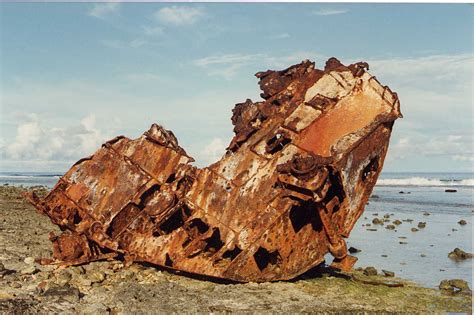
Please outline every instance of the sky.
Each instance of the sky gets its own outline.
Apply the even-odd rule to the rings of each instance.
[[[314,60],[319,69],[333,55],[346,64],[361,61],[369,62],[371,74],[398,93],[404,118],[396,121],[384,170],[394,172],[465,172],[474,170],[473,127],[473,6],[469,4],[431,4],[209,3],[0,3],[1,24],[0,85],[0,171],[25,171],[64,172],[77,160],[92,153],[105,141],[119,135],[137,138],[155,122],[173,131],[182,147],[196,159],[196,165],[204,166],[219,159],[233,135],[230,117],[233,106],[248,99],[260,100],[255,72],[270,69],[282,69],[306,59]]]

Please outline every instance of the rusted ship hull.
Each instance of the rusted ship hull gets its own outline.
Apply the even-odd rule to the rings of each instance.
[[[42,200],[33,195],[28,196],[31,202],[64,231],[60,236],[51,235],[55,260],[67,264],[76,264],[117,256],[126,260],[147,262],[190,273],[239,281],[268,281],[293,278],[322,262],[329,251],[335,258],[332,266],[345,270],[350,269],[356,259],[347,255],[345,240],[363,211],[381,170],[388,147],[393,122],[400,116],[398,96],[382,85],[366,71],[368,64],[358,63],[346,67],[334,58],[327,60],[325,70],[314,69],[314,63],[306,61],[285,70],[257,73],[264,101],[255,103],[249,100],[234,107],[232,119],[235,135],[221,160],[201,170],[191,165],[192,160],[180,146],[172,133],[155,124],[136,140],[118,137],[106,143],[92,156],[78,161],[59,181],[50,193]]]

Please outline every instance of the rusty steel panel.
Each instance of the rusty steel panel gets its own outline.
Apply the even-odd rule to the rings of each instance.
[[[382,168],[393,124],[401,115],[397,95],[368,73],[368,64],[362,62],[346,66],[331,57],[323,70],[316,69],[313,62],[305,61],[281,71],[257,72],[263,100],[255,103],[248,99],[234,107],[232,118],[235,135],[222,158],[210,166],[200,169],[192,165],[193,160],[179,145],[173,133],[155,124],[135,141],[121,136],[106,142],[96,153],[74,164],[43,200],[32,194],[27,196],[37,209],[49,217],[63,232],[60,236],[50,235],[54,251],[54,261],[66,265],[82,264],[93,260],[112,258],[152,263],[167,268],[207,276],[242,281],[260,282],[294,278],[323,261],[328,252],[334,256],[333,267],[348,271],[357,259],[348,255],[345,239],[362,213]]]

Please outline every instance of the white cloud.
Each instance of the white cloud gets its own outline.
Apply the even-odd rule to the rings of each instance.
[[[126,40],[101,40],[100,43],[105,46],[111,48],[117,49],[136,48],[140,48],[142,47],[150,44],[150,42],[142,38],[136,38],[138,39]]]
[[[88,15],[97,18],[101,19],[105,19],[112,15],[117,14],[119,10],[120,6],[120,4],[116,2],[110,2],[108,3],[98,3],[94,4],[92,8],[89,10]]]
[[[18,124],[15,137],[9,142],[0,148],[2,160],[22,162],[29,161],[47,161],[51,162],[77,160],[78,158],[92,154],[106,139],[111,138],[96,126],[96,117],[92,114],[85,117],[79,122],[68,127],[55,127],[48,123],[48,120],[36,114],[29,114],[26,119]]]
[[[343,14],[348,12],[348,10],[342,9],[322,9],[318,10],[312,11],[313,14],[320,16],[325,16],[334,15]]]
[[[164,32],[164,31],[163,27],[155,26],[143,26],[143,30],[145,35],[150,36],[158,36],[163,34]]]
[[[226,54],[224,55],[218,55],[205,57],[200,59],[194,60],[194,64],[198,66],[220,65],[223,64],[239,64],[246,63],[250,61],[255,60],[264,56],[263,54]]]
[[[196,159],[200,164],[204,165],[208,165],[212,163],[217,162],[223,155],[227,146],[222,138],[213,138],[202,150],[196,157]]]
[[[472,135],[440,135],[434,136],[429,134],[417,133],[412,133],[411,135],[402,137],[390,146],[390,154],[397,159],[404,159],[412,155],[421,156],[446,156],[453,160],[464,161],[471,161],[472,159],[464,158],[474,156],[473,145],[473,139]]]
[[[17,128],[17,133],[14,141],[6,146],[6,150],[7,156],[14,159],[18,159],[24,156],[30,152],[31,147],[35,146],[41,139],[42,135],[42,131],[39,125],[36,115],[30,115],[30,120],[21,124]]]
[[[474,155],[472,154],[468,155],[455,155],[453,156],[453,160],[458,161],[467,161],[474,162]]]
[[[285,39],[291,37],[290,34],[286,33],[281,33],[279,34],[278,34],[271,36],[271,38],[276,39]]]
[[[404,85],[410,85],[414,84],[418,87],[422,85],[429,87],[434,86],[444,88],[446,83],[450,85],[454,84],[458,87],[472,84],[471,78],[474,65],[474,56],[470,53],[465,54],[447,55],[435,55],[420,57],[396,58],[392,58],[369,60],[370,67],[376,74],[379,79],[383,77]]]
[[[132,73],[124,75],[124,79],[131,81],[157,81],[162,79],[162,77],[157,74],[148,72],[144,72],[140,73]]]
[[[154,17],[158,20],[166,24],[174,25],[178,26],[189,25],[193,24],[203,17],[205,15],[203,10],[199,8],[187,6],[169,6],[171,7],[166,7],[159,10],[154,13]]]
[[[214,55],[198,59],[192,61],[193,65],[206,69],[208,74],[212,76],[221,76],[228,80],[232,79],[240,70],[247,66],[251,66],[259,71],[264,70],[263,67],[267,67],[275,69],[281,69],[286,68],[294,63],[298,63],[306,59],[313,59],[321,56],[320,54],[313,52],[306,52],[300,51],[287,55],[277,56],[273,56],[266,54],[232,54]]]
[[[226,54],[224,55],[215,55],[202,58],[194,60],[193,63],[196,66],[207,69],[208,75],[215,76],[219,76],[223,77],[228,80],[232,79],[238,72],[241,68],[252,63],[262,59],[265,56],[262,54]]]

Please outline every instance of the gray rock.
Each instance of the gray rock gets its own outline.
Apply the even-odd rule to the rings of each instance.
[[[449,281],[450,285],[455,288],[459,289],[459,290],[467,292],[471,291],[468,284],[465,280],[459,279],[452,279],[450,280]]]
[[[450,286],[449,280],[442,280],[439,285],[439,289],[442,290],[447,290],[452,291],[454,290],[451,285]]]
[[[86,314],[109,314],[110,310],[111,309],[101,303],[94,303],[90,304],[88,304],[81,310]]]
[[[46,289],[42,295],[45,298],[47,298],[55,300],[65,300],[69,302],[74,303],[78,302],[80,300],[81,294],[79,290],[77,288],[66,285],[67,286],[60,287],[56,286],[52,286]]]
[[[22,287],[21,283],[17,282],[11,282],[10,285],[12,288],[20,288]]]
[[[25,263],[29,265],[31,265],[35,263],[35,259],[32,257],[27,257],[24,259],[24,263]]]
[[[459,248],[455,248],[453,251],[448,254],[448,257],[454,260],[462,260],[474,258],[472,253],[468,253]]]
[[[21,274],[24,275],[34,274],[38,272],[39,270],[34,266],[30,266],[28,267],[27,267],[21,270]]]
[[[350,252],[348,253],[353,253],[351,254],[361,252],[361,250],[354,247],[349,247],[348,251]]]
[[[90,287],[92,285],[92,281],[90,279],[83,277],[78,277],[78,278],[74,280],[76,281],[78,285],[85,287]]]
[[[373,224],[378,225],[376,224],[380,225],[383,225],[383,220],[382,220],[378,218],[374,218],[372,221]]]
[[[67,285],[71,281],[72,277],[71,273],[69,271],[65,270],[61,270],[56,276],[55,283],[59,286],[61,287]]]
[[[76,275],[81,275],[85,274],[85,270],[83,266],[75,266],[73,267],[69,267],[68,270],[71,274]]]
[[[96,271],[89,274],[87,278],[93,283],[100,283],[104,281],[105,279],[105,273],[101,271]]]
[[[375,276],[377,275],[377,271],[374,267],[370,266],[365,268],[363,273],[367,276]]]
[[[382,269],[382,271],[386,277],[394,277],[395,275],[395,273],[394,272]]]
[[[439,285],[439,289],[446,292],[453,293],[464,293],[471,294],[471,290],[468,285],[468,284],[465,280],[459,279],[452,279],[450,280],[442,280]]]

